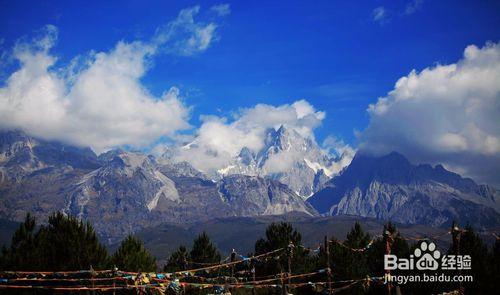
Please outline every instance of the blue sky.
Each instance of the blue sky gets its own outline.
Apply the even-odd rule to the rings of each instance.
[[[172,86],[178,87],[184,103],[190,108],[189,122],[193,127],[192,132],[202,124],[200,115],[229,116],[240,108],[251,108],[260,103],[277,106],[305,99],[317,110],[327,113],[319,127],[313,127],[316,138],[320,143],[329,135],[334,135],[354,147],[360,146],[354,131],[363,132],[375,115],[367,112],[368,105],[377,103],[379,97],[392,97],[389,92],[395,88],[395,82],[415,69],[419,72],[426,68],[456,63],[463,59],[466,46],[474,44],[480,49],[489,41],[495,44],[500,40],[500,1],[429,1],[409,0],[404,1],[283,1],[87,1],[83,4],[67,1],[0,1],[0,45],[3,67],[0,73],[4,86],[9,75],[19,67],[15,59],[9,58],[10,51],[18,42],[26,42],[50,23],[58,29],[57,41],[50,49],[50,54],[58,58],[54,68],[67,66],[75,56],[98,52],[111,52],[120,40],[127,42],[151,40],[158,28],[177,18],[180,10],[199,5],[201,10],[197,16],[203,24],[214,22],[218,26],[208,47],[188,56],[176,54],[157,54],[148,61],[149,70],[140,77],[140,83],[155,97],[160,97],[164,91]],[[436,142],[447,143],[415,154],[413,160],[434,162],[450,158],[443,154],[443,147],[451,147],[447,151],[454,155],[465,150],[477,154],[492,151],[496,162],[499,158],[496,143],[498,130],[490,126],[497,124],[490,119],[483,129],[474,119],[475,126],[485,132],[484,141],[496,146],[483,149],[460,145],[466,130],[449,130],[436,137]],[[223,17],[216,17],[210,7],[228,3],[231,12]],[[420,143],[406,142],[408,134],[390,149],[410,144],[417,150]],[[448,166],[466,174],[465,164],[451,161]],[[494,103],[499,100],[496,93],[489,101]],[[498,161],[490,171],[499,171]],[[372,132],[365,138],[374,138],[377,132]]]
[[[279,1],[245,2],[230,2],[231,13],[223,22],[219,31],[220,40],[203,53],[192,57],[161,56],[155,59],[155,65],[142,80],[153,93],[159,93],[169,86],[176,85],[184,92],[187,103],[193,106],[192,123],[196,125],[200,114],[217,114],[229,112],[241,107],[251,107],[257,103],[282,104],[305,98],[318,109],[326,112],[326,118],[316,132],[319,141],[331,132],[351,143],[355,141],[353,130],[363,130],[367,124],[368,117],[365,111],[368,105],[392,89],[396,80],[414,69],[422,69],[434,63],[450,63],[457,60],[466,46],[500,39],[500,1],[481,1],[482,5],[476,5],[477,1],[426,1],[412,15],[403,15],[409,1],[315,1]],[[221,2],[217,1],[114,1],[87,1],[85,5],[63,1],[2,1],[0,13],[0,35],[4,39],[3,48],[10,48],[19,37],[29,35],[49,23],[59,27],[59,39],[53,50],[58,53],[61,62],[68,62],[73,56],[92,50],[105,50],[114,46],[117,41],[149,38],[156,28],[176,16],[180,9],[198,4],[206,8]],[[372,19],[372,11],[381,5],[389,11],[390,21],[381,25]]]

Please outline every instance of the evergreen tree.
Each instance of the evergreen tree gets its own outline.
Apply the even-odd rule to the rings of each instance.
[[[36,220],[28,213],[25,219],[13,236],[10,248],[2,250],[2,268],[14,270],[75,270],[88,269],[91,265],[95,268],[104,268],[107,263],[107,251],[99,242],[97,237],[92,227],[89,223],[85,224],[73,217],[67,217],[60,213],[50,215],[48,224],[36,231]]]
[[[366,254],[365,252],[356,252],[340,246],[339,256],[331,255],[332,259],[333,259],[332,264],[337,260],[339,261],[338,268],[333,268],[340,272],[341,278],[348,279],[357,279],[366,277],[369,273]],[[346,239],[343,243],[346,247],[357,249],[366,247],[370,241],[370,236],[366,233],[363,230],[360,223],[356,222],[354,226],[348,234],[347,233]],[[335,247],[339,249],[339,246]]]
[[[389,222],[384,225],[382,237],[375,240],[371,247],[366,252],[369,263],[370,274],[374,276],[384,276],[385,271],[384,268],[384,256],[387,250],[387,246],[390,245],[391,254],[394,254],[399,257],[404,258],[408,258],[410,254],[410,248],[406,240],[401,235],[394,224]],[[386,294],[386,286],[373,285],[369,292],[372,294]],[[392,271],[391,274],[396,274],[398,271]],[[405,290],[405,292],[410,290]]]
[[[4,248],[2,250],[2,257],[0,265],[1,265],[2,269],[17,270],[36,270],[40,263],[37,253],[36,234],[35,230],[36,228],[36,222],[29,212],[25,218],[24,222],[20,224],[19,228],[15,232],[12,238],[10,249]]]
[[[273,223],[268,226],[265,233],[266,239],[261,239],[256,242],[255,249],[257,255],[260,254],[271,251],[281,248],[286,248],[291,241],[295,245],[301,245],[301,235],[290,223],[282,222],[280,223]]]
[[[205,231],[194,240],[193,247],[190,253],[190,258],[193,262],[200,263],[217,263],[221,261],[221,256],[219,252],[215,246],[211,242],[209,237]]]
[[[490,290],[495,290],[496,287],[497,289],[497,285],[500,281],[500,239],[497,238],[495,241],[494,245],[493,245],[489,261],[490,266],[486,268],[491,271],[489,271],[489,282],[488,286]]]
[[[391,254],[395,254],[399,257],[409,257],[410,252],[410,248],[406,240],[402,237],[400,233],[392,222],[388,222],[388,223],[384,225],[382,237],[375,240],[371,247],[367,250],[370,263],[370,270],[374,275],[381,276],[385,273],[383,265],[383,260],[386,253],[386,248],[389,243]]]
[[[145,248],[141,240],[129,234],[121,243],[118,249],[113,255],[111,259],[111,263],[119,269],[127,271],[142,271],[147,272],[156,270],[156,260]]]
[[[302,246],[301,235],[290,223],[282,222],[280,223],[272,223],[266,228],[265,239],[259,239],[255,244],[255,253],[257,255],[273,251],[282,248],[286,249],[272,257],[268,257],[264,262],[257,263],[256,268],[259,275],[266,275],[279,273],[288,271],[288,247],[291,241],[293,245],[291,264],[292,272],[295,273],[313,269],[312,261],[308,260],[307,254]]]
[[[358,249],[366,247],[370,241],[370,235],[364,232],[360,223],[356,222],[353,227],[347,235],[345,240],[342,243],[335,238],[331,238],[329,241],[330,263],[329,264],[332,271],[333,280],[344,280],[365,278],[370,272],[366,252],[353,251],[346,248]],[[317,258],[317,269],[326,267],[326,250],[324,245],[323,245]],[[361,285],[356,285],[349,289],[349,294],[363,294],[366,292]],[[326,276],[320,280],[326,281]],[[339,244],[343,243],[346,247]],[[308,259],[315,259],[312,257]]]
[[[494,293],[496,286],[492,286],[490,279],[498,281],[499,275],[491,272],[490,264],[487,246],[484,243],[479,236],[470,225],[467,225],[463,231],[453,232],[454,235],[453,242],[448,252],[455,255],[470,255],[472,264],[470,270],[461,271],[461,275],[472,275],[474,281],[471,283],[469,282],[461,284],[465,287],[466,294],[487,294]],[[497,277],[492,279],[492,275]],[[458,270],[457,272],[454,274],[458,274]]]
[[[50,215],[48,225],[41,227],[37,235],[38,249],[41,269],[48,270],[76,270],[87,269],[91,266],[95,269],[101,269],[106,267],[108,262],[108,255],[105,247],[101,245],[95,232],[91,224],[82,222],[74,217],[68,217],[60,213]]]
[[[166,265],[164,267],[164,271],[169,272],[173,272],[182,270],[186,270],[188,266],[189,254],[187,249],[185,246],[181,245],[178,249],[171,254]]]

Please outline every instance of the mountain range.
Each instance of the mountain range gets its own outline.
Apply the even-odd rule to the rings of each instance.
[[[219,179],[229,175],[239,174],[269,178],[276,180],[286,185],[305,199],[320,189],[325,182],[338,172],[340,163],[348,161],[350,154],[346,153],[333,157],[320,148],[313,138],[307,137],[302,135],[294,129],[282,125],[276,130],[271,128],[266,131],[263,147],[255,152],[246,147],[242,148],[236,157],[233,157],[227,166],[216,170],[203,171],[209,178]],[[195,149],[199,146],[196,139],[180,148],[184,150]],[[169,149],[164,153],[164,158],[174,158],[175,150]]]
[[[0,131],[0,218],[17,221],[22,220],[28,211],[43,221],[51,212],[59,211],[91,221],[99,235],[112,244],[127,234],[166,223],[185,224],[220,218],[278,215],[296,212],[312,217],[322,215],[353,215],[410,224],[423,224],[438,227],[448,225],[454,220],[484,228],[500,226],[500,193],[494,187],[477,184],[473,181],[446,170],[443,166],[413,165],[402,155],[395,153],[383,156],[373,156],[358,152],[349,166],[336,175],[329,169],[338,159],[330,157],[311,139],[305,138],[292,129],[282,127],[277,130],[269,130],[264,149],[256,153],[244,148],[232,165],[216,174],[198,171],[187,162],[176,162],[166,156],[155,157],[147,154],[116,149],[97,156],[90,148],[74,147],[66,144],[34,138],[20,131]],[[275,157],[285,160],[292,156],[288,170],[277,172],[270,165]]]
[[[308,199],[309,203],[321,213],[328,215],[355,215],[412,224],[425,224],[433,226],[446,226],[451,224],[454,220],[463,224],[468,223],[480,228],[496,226],[500,224],[500,192],[491,186],[485,185],[478,185],[474,181],[447,170],[441,165],[432,166],[427,164],[413,165],[402,155],[395,152],[378,157],[363,154],[358,152],[348,167],[339,175],[325,183],[324,188]]]
[[[293,211],[303,212],[310,215],[318,214],[313,208],[287,186],[273,179],[237,174],[224,177],[218,180],[208,179],[185,162],[173,163],[140,153],[120,150],[113,150],[97,156],[89,149],[82,149],[37,139],[17,131],[7,131],[0,134],[0,216],[12,220],[22,220],[26,212],[31,212],[44,221],[51,212],[60,211],[92,221],[98,233],[111,241],[142,228],[168,222],[176,222],[181,223],[218,217],[281,214]]]

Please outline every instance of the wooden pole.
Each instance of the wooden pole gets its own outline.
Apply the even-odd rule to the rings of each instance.
[[[386,253],[388,256],[391,252],[392,242],[392,233],[391,233],[387,230],[385,231],[386,241]],[[390,281],[388,281],[387,284],[387,291],[388,295],[392,294],[391,293],[392,285]],[[389,277],[390,275],[390,270],[386,270],[386,273]]]
[[[453,222],[452,229],[451,228],[453,243],[456,245],[455,250],[455,255],[460,255],[460,248],[461,232],[460,228],[454,223]],[[459,283],[459,294],[462,295],[466,292],[465,291],[461,280]],[[458,270],[460,276],[462,274],[461,269]]]
[[[324,243],[326,255],[326,269],[327,273],[328,289],[329,295],[333,294],[332,293],[332,285],[331,281],[332,279],[332,272],[330,266],[330,257],[329,242],[327,236],[325,236],[324,239]]]
[[[90,265],[91,281],[92,287],[93,291],[92,289],[92,294],[95,294],[95,291],[94,286],[95,288],[94,279],[94,270],[92,266],[93,265]]]
[[[230,261],[233,262],[236,260],[236,254],[235,249],[232,249],[231,255],[230,257]],[[234,275],[234,265],[235,264],[231,265],[231,280],[233,279]]]
[[[289,293],[290,291],[292,270],[291,269],[291,262],[293,255],[294,245],[291,240],[288,246],[287,257],[288,255],[288,285],[287,287]]]
[[[117,270],[118,270],[116,266],[114,266],[113,269],[113,295],[116,295],[116,285],[115,280],[116,282],[115,278],[117,274]]]
[[[278,262],[280,270],[280,280],[282,295],[286,295],[285,285],[284,278],[284,266],[281,260],[282,258],[278,256],[279,258]]]
[[[252,294],[255,295],[256,291],[255,288],[256,274],[255,263],[252,259],[251,264],[252,269],[251,267],[252,278],[253,282],[252,283],[253,287],[252,290]]]
[[[285,295],[286,295],[285,285],[283,276],[284,274],[282,269],[280,276],[281,278],[280,282],[281,280],[282,294]]]

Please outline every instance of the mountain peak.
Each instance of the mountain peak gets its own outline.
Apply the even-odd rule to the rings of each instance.
[[[122,149],[113,149],[99,156],[99,159],[104,162],[115,163],[119,163],[132,169],[135,169],[139,167],[151,166],[152,162],[155,161],[153,157],[142,153],[136,152],[126,151]]]
[[[99,155],[99,157],[103,157],[116,156],[126,152],[124,150],[120,148],[114,148]]]
[[[275,132],[275,136],[278,137],[282,138],[285,137],[292,137],[303,138],[303,136],[295,129],[282,124]]]
[[[30,141],[31,138],[23,131],[19,130],[7,130],[1,131],[0,129],[0,147],[5,147],[3,146],[9,145],[15,142],[25,142]]]
[[[267,150],[271,149],[276,150],[289,150],[295,146],[304,146],[307,140],[294,129],[284,126],[286,125],[282,125],[276,130],[273,128],[268,129],[267,134],[265,141],[265,145]]]
[[[286,185],[303,198],[307,198],[320,188],[336,171],[330,169],[334,160],[329,158],[319,147],[314,140],[303,136],[293,128],[285,125],[280,125],[279,129],[271,128],[267,129],[263,147],[257,151],[253,151],[246,147],[242,148],[237,156],[225,167],[217,170],[217,177],[238,174],[253,176],[263,176],[280,182]]]
[[[395,151],[393,151],[387,154],[379,156],[367,153],[362,151],[358,151],[355,155],[353,159],[353,162],[363,162],[377,160],[375,161],[390,163],[399,164],[403,164],[405,165],[410,164],[409,160],[402,154]]]
[[[353,173],[357,175],[356,179],[366,180],[375,178],[380,178],[385,181],[402,181],[410,172],[412,165],[406,157],[401,154],[396,152],[392,152],[386,155],[380,156],[376,156],[359,152],[354,157],[351,163],[344,172],[349,174]]]
[[[338,176],[330,180],[323,189],[312,196],[309,201],[320,213],[339,214],[347,214],[384,219],[389,219],[405,223],[421,223],[439,226],[445,225],[462,215],[468,217],[467,221],[480,226],[498,224],[500,220],[500,200],[496,191],[483,189],[471,180],[449,171],[441,165],[432,166],[427,164],[413,165],[402,155],[395,152],[380,157],[358,153],[350,165]],[[470,210],[475,210],[476,214],[470,214]]]
[[[410,163],[408,159],[403,155],[395,151],[392,151],[387,155],[383,157],[381,158],[383,158],[389,162],[401,164],[405,165],[409,165]]]
[[[286,128],[284,124],[280,125],[280,126],[277,131],[277,133],[284,133],[286,130]]]
[[[239,158],[243,164],[248,165],[249,165],[253,164],[255,159],[254,155],[250,149],[246,147],[243,147],[240,152],[239,154]]]
[[[0,164],[6,167],[23,167],[21,174],[28,173],[44,168],[62,165],[70,166],[74,168],[97,168],[99,165],[96,154],[89,148],[84,148],[66,145],[55,141],[48,141],[35,138],[19,130],[8,130],[6,131],[0,131]]]

